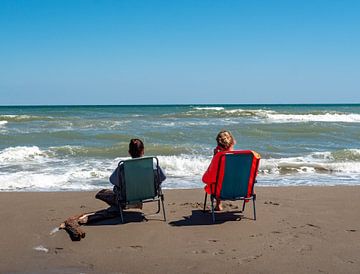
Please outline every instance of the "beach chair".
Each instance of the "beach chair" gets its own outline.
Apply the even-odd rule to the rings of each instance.
[[[164,222],[166,219],[164,204],[164,196],[162,192],[160,184],[159,163],[158,158],[154,157],[142,157],[126,160],[119,161],[118,167],[122,165],[123,175],[122,173],[123,183],[122,181],[125,195],[122,199],[121,204],[118,196],[121,219],[122,223],[124,221],[122,204],[129,205],[136,203],[157,202],[158,206],[157,211],[152,215],[160,213],[160,203],[161,203],[163,212]],[[154,170],[154,163],[156,163],[156,166]]]
[[[256,210],[255,205],[256,195],[254,192],[254,185],[256,181],[260,159],[260,155],[255,152],[248,150],[244,151],[219,152],[223,154],[219,157],[219,164],[217,169],[216,182],[211,185],[211,192],[210,196],[211,206],[212,221],[215,222],[214,199],[227,200],[243,200],[242,211],[240,212],[244,212],[246,203],[252,200],[253,202],[253,212],[254,220],[256,220]],[[205,196],[204,207],[203,211],[205,212],[206,204],[208,194],[206,191]]]

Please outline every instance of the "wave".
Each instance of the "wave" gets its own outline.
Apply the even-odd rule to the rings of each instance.
[[[57,120],[53,117],[49,116],[45,116],[27,115],[0,115],[0,119],[3,120],[5,120],[9,122],[20,122],[37,121],[48,121]]]
[[[283,123],[292,122],[333,122],[354,123],[360,123],[360,114],[348,113],[336,113],[308,114],[291,114],[271,113],[267,113],[265,118],[269,120],[267,121]]]
[[[68,157],[72,152],[77,155],[84,148],[78,147],[55,147],[44,149],[35,146],[25,147],[9,147],[0,151],[0,190],[5,191],[55,191],[78,190],[95,190],[101,188],[111,188],[108,178],[120,160],[129,159],[127,155],[101,158],[91,157]],[[261,160],[258,179],[260,185],[317,185],[321,179],[324,184],[348,184],[353,185],[360,184],[360,149],[346,149],[330,152],[316,152],[297,157],[265,158]],[[211,160],[211,155],[183,154],[176,155],[162,155],[158,156],[159,161],[167,176],[167,180],[163,183],[165,188],[197,188],[203,186],[201,179]]]
[[[0,121],[0,127],[1,127],[7,124],[9,122],[7,121]]]
[[[47,156],[46,152],[41,150],[39,147],[35,146],[28,147],[24,146],[16,146],[18,147],[13,147],[5,148],[4,150],[0,151],[0,161],[1,161],[3,165],[7,162],[27,161],[42,158]]]
[[[195,110],[215,110],[217,111],[224,110],[224,107],[194,107]]]
[[[360,175],[360,149],[346,149],[332,152],[318,152],[312,153],[306,156],[293,157],[274,159],[275,158],[261,160],[260,169],[260,173],[265,175],[270,174],[281,174],[285,175],[304,174],[313,174],[317,173],[322,174],[330,174],[334,173],[349,174],[356,174]]]
[[[232,109],[227,109],[223,107],[197,107],[185,112],[180,113],[164,114],[163,117],[170,118],[230,118],[228,119],[237,118],[246,118],[258,121],[262,121],[268,123],[293,123],[316,122],[332,122],[355,123],[360,123],[360,114],[356,113],[335,112],[323,111],[314,111],[303,113],[293,113],[281,112],[273,110],[263,109],[246,109],[242,108]]]

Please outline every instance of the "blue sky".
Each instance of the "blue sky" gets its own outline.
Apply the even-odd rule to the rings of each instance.
[[[360,103],[360,1],[333,1],[329,0],[293,1],[244,1],[189,0],[167,1],[116,1],[66,0],[36,1],[0,0],[0,105],[65,104],[157,104],[272,103]]]

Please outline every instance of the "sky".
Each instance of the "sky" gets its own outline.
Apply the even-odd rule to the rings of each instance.
[[[299,103],[360,103],[360,1],[305,0],[301,1],[247,0],[177,0],[167,1],[113,0],[96,1],[88,0],[0,0],[0,105],[31,105],[174,104],[276,104]]]

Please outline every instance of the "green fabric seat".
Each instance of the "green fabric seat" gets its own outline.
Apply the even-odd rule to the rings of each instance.
[[[164,200],[164,196],[162,193],[159,178],[159,160],[155,157],[143,157],[120,161],[119,166],[123,165],[123,185],[125,193],[126,201],[121,201],[127,204],[131,204],[139,202],[143,203],[148,202],[158,202],[158,209],[156,214],[160,212],[160,201],[161,201],[163,210],[164,220],[166,220],[165,211],[163,200]],[[123,222],[123,210],[120,205],[120,211],[122,220]]]

